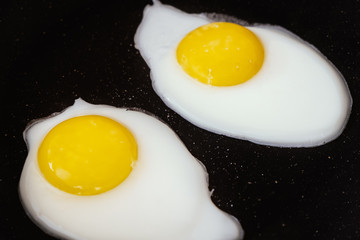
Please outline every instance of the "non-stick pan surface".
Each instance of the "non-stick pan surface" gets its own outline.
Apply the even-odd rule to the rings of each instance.
[[[360,163],[359,110],[360,7],[358,1],[317,1],[309,0],[293,1],[269,0],[239,1],[198,0],[174,1],[168,0],[163,2],[188,12],[216,12],[234,16],[252,23],[263,23],[279,25],[293,32],[319,49],[344,75],[353,98],[353,107],[349,121],[342,135],[334,141],[320,147],[292,149],[263,146],[211,133],[194,126],[167,107],[154,92],[151,86],[148,67],[134,46],[133,38],[137,27],[141,20],[143,8],[151,2],[143,0],[107,1],[25,1],[3,1],[0,5],[0,48],[1,114],[0,201],[0,239],[54,239],[38,228],[27,216],[19,200],[18,183],[27,152],[22,133],[30,120],[45,117],[72,105],[75,99],[80,97],[86,101],[96,104],[106,104],[119,107],[140,108],[153,114],[168,124],[178,135],[193,155],[204,163],[208,170],[210,180],[209,189],[214,189],[212,200],[221,209],[235,216],[240,220],[245,231],[245,239],[360,239]]]

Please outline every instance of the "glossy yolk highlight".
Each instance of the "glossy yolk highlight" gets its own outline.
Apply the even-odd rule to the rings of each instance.
[[[203,83],[218,86],[233,86],[245,82],[254,76],[261,68],[264,58],[264,50],[262,44],[255,34],[246,28],[234,23],[220,22],[215,22],[199,27],[185,36],[179,44],[176,53],[178,62],[187,74]]]
[[[41,171],[46,179],[54,186],[66,192],[79,195],[95,195],[109,190],[115,187],[125,180],[132,170],[132,164],[137,158],[137,145],[133,136],[129,130],[119,123],[106,117],[94,115],[88,115],[69,119],[55,126],[46,136],[40,146],[38,152],[38,163]]]

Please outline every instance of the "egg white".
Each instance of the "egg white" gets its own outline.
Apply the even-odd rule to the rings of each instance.
[[[151,76],[153,87],[156,92],[167,105],[187,120],[200,127],[213,132],[266,145],[286,147],[309,147],[321,145],[334,139],[340,135],[345,126],[351,110],[352,100],[347,85],[339,71],[315,48],[281,27],[265,25],[256,25],[246,27],[257,35],[263,44],[265,52],[265,57],[263,65],[259,72],[251,79],[245,83],[229,87],[218,87],[202,84],[185,73],[177,62],[176,57],[176,49],[178,44],[187,33],[200,26],[212,22],[205,14],[189,14],[154,0],[154,4],[145,8],[142,21],[137,30],[135,37],[135,46],[140,52],[151,70]]]
[[[243,235],[243,231],[237,219],[220,210],[211,202],[207,179],[207,173],[205,167],[191,155],[175,134],[164,124],[155,118],[141,112],[101,105],[93,105],[78,99],[73,105],[60,114],[37,122],[24,132],[29,151],[22,173],[19,186],[20,195],[24,206],[31,218],[42,228],[50,234],[68,239],[187,239],[240,239]],[[133,133],[138,145],[138,159],[134,165],[132,171],[126,180],[113,189],[101,194],[90,196],[79,196],[63,192],[47,182],[41,172],[37,163],[37,153],[39,146],[46,135],[54,126],[67,119],[84,115],[99,115],[111,118],[127,127]]]

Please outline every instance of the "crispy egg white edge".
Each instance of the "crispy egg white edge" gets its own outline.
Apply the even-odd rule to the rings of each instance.
[[[335,139],[342,133],[346,125],[350,115],[352,104],[352,98],[346,82],[343,76],[333,64],[315,47],[289,31],[281,27],[264,24],[255,24],[250,26],[245,22],[239,19],[238,23],[247,25],[247,27],[258,35],[258,29],[269,30],[299,43],[305,48],[311,49],[318,58],[323,60],[328,66],[329,72],[333,72],[333,76],[338,76],[338,81],[336,83],[340,92],[348,98],[341,99],[347,107],[340,115],[334,128],[326,130],[327,134],[319,133],[315,139],[311,136],[301,140],[289,141],[269,139],[265,140],[261,137],[250,137],[248,133],[235,133],[230,130],[225,130],[207,123],[210,118],[206,119],[198,118],[195,113],[201,111],[201,109],[197,109],[190,111],[182,104],[177,102],[187,98],[185,96],[177,97],[178,99],[172,99],[172,94],[179,94],[180,90],[177,89],[170,94],[168,93],[169,88],[163,88],[159,82],[158,77],[154,76],[155,72],[159,70],[152,66],[152,62],[159,62],[162,58],[166,58],[165,62],[174,61],[172,65],[176,66],[172,70],[182,78],[187,79],[189,84],[201,91],[220,92],[226,91],[226,93],[237,91],[245,86],[249,87],[258,81],[261,71],[250,81],[240,85],[231,87],[216,87],[205,85],[193,79],[183,72],[181,68],[176,61],[175,54],[176,47],[178,43],[190,30],[207,23],[212,22],[205,14],[189,14],[167,5],[162,5],[159,1],[155,1],[153,5],[148,5],[144,10],[143,18],[137,30],[134,38],[135,42],[135,47],[140,50],[140,53],[152,71],[150,73],[154,90],[166,104],[168,106],[177,112],[183,117],[197,126],[218,134],[223,134],[228,136],[248,140],[260,144],[282,147],[313,147],[322,145]],[[172,32],[166,34],[176,34],[172,39],[163,46],[161,40],[164,36],[159,37],[156,33],[151,36],[154,40],[156,44],[151,41],[147,42],[142,41],[142,36],[149,36],[148,31],[144,26],[157,23],[151,23],[154,14],[163,17],[169,15],[181,18],[184,25],[189,24],[186,28],[182,26],[179,32]],[[230,22],[237,22],[233,17],[229,17]],[[267,56],[265,55],[264,66],[266,62]],[[167,74],[173,77],[168,70]],[[169,49],[175,50],[170,53]],[[184,14],[188,18],[183,18]],[[143,45],[141,50],[139,45]],[[170,23],[164,22],[165,25]],[[216,14],[211,15],[216,17]],[[180,26],[175,29],[178,30]]]
[[[190,186],[200,194],[197,201],[190,199],[190,204],[194,205],[186,210],[190,213],[194,230],[194,235],[199,234],[195,227],[201,228],[201,222],[198,227],[195,221],[208,221],[201,216],[196,215],[195,209],[205,209],[214,213],[218,219],[223,220],[237,228],[238,236],[243,236],[243,231],[238,220],[234,217],[218,209],[211,201],[208,186],[208,176],[204,165],[190,154],[175,133],[162,122],[155,118],[141,112],[137,112],[127,109],[119,109],[114,107],[103,105],[92,105],[78,99],[75,104],[59,114],[53,115],[49,118],[40,120],[36,122],[31,123],[25,131],[24,135],[29,151],[22,173],[19,186],[20,198],[25,208],[27,213],[34,222],[48,234],[58,237],[64,237],[68,239],[89,239],[88,237],[74,234],[72,230],[68,231],[66,226],[59,225],[53,218],[42,211],[42,206],[37,205],[41,202],[40,196],[36,196],[30,200],[27,195],[37,195],[32,190],[32,185],[37,182],[27,175],[31,167],[39,181],[43,183],[40,187],[45,189],[54,197],[66,202],[65,206],[60,204],[58,207],[62,207],[66,206],[70,207],[80,203],[95,207],[97,202],[102,203],[114,203],[114,198],[121,196],[116,194],[119,190],[131,187],[131,185],[127,183],[131,181],[132,175],[136,174],[136,169],[140,163],[136,163],[134,169],[127,179],[121,184],[113,189],[101,194],[93,196],[78,196],[66,193],[56,188],[46,181],[42,175],[36,163],[36,155],[38,147],[41,141],[34,142],[34,131],[40,130],[41,134],[37,138],[42,139],[50,129],[60,122],[75,116],[88,115],[94,114],[109,117],[127,126],[133,133],[141,149],[143,142],[139,138],[137,131],[128,121],[120,121],[112,115],[104,114],[106,111],[100,110],[105,108],[115,112],[118,111],[124,111],[129,113],[142,114],[147,119],[158,124],[172,138],[177,141],[179,145],[189,158],[183,160],[188,162],[188,171],[193,171],[194,180],[198,181],[192,184],[198,187]],[[184,228],[176,228],[178,238],[189,238]],[[153,236],[161,239],[167,239],[174,236],[163,236]],[[182,196],[178,196],[182,201],[186,201],[186,197]],[[139,150],[139,161],[141,161],[141,150]],[[48,120],[55,120],[48,124]],[[179,188],[177,191],[172,193],[176,195]],[[183,188],[182,193],[186,193]],[[183,219],[184,222],[189,219]],[[42,192],[39,189],[38,193]]]

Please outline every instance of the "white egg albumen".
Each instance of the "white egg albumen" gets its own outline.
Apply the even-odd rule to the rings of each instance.
[[[315,48],[288,31],[280,27],[267,25],[259,25],[247,27],[257,35],[263,44],[265,52],[265,58],[261,70],[251,79],[245,83],[229,87],[219,87],[203,84],[187,75],[181,68],[176,59],[176,49],[178,44],[187,33],[196,28],[213,21],[202,14],[189,14],[154,0],[154,4],[145,8],[143,19],[137,30],[135,37],[135,45],[151,69],[151,77],[154,89],[167,105],[187,120],[200,127],[213,132],[266,145],[286,147],[309,147],[321,145],[338,137],[344,129],[350,113],[352,101],[347,85],[339,71]]]
[[[183,144],[172,130],[160,121],[142,112],[127,110],[104,105],[91,105],[78,98],[75,104],[56,116],[37,122],[24,133],[29,150],[20,180],[19,189],[22,202],[29,215],[46,231],[50,234],[68,239],[104,240],[117,239],[197,239],[242,239],[243,231],[237,219],[220,210],[211,202],[208,186],[206,168],[191,155]],[[125,125],[133,133],[138,145],[138,159],[129,177],[117,187],[102,194],[90,196],[79,196],[63,192],[47,182],[40,171],[37,162],[37,154],[38,148],[46,134],[55,126],[64,120],[81,115],[99,115],[108,117]]]

